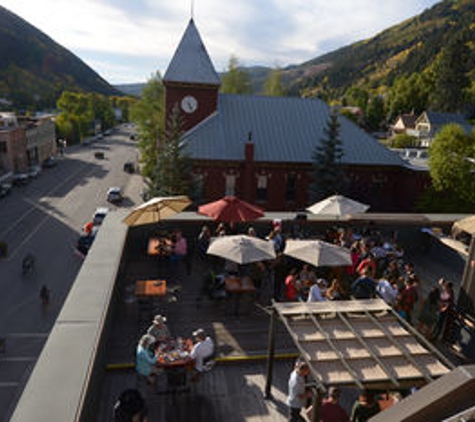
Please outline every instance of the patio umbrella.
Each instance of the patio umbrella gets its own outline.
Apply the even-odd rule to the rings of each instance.
[[[219,256],[240,264],[244,264],[258,261],[274,259],[276,257],[274,247],[272,242],[267,241],[257,238],[244,235],[232,235],[213,238],[207,252],[209,254]]]
[[[363,213],[369,209],[369,205],[364,204],[353,200],[344,196],[339,195],[335,195],[316,203],[306,209],[313,214],[318,214],[335,215],[340,216],[348,214]]]
[[[456,232],[464,231],[471,235],[475,234],[475,216],[471,216],[454,222],[454,223],[452,227],[452,230]]]
[[[284,254],[298,259],[311,264],[316,267],[323,266],[342,266],[351,265],[352,263],[350,251],[345,248],[319,240],[287,240]]]
[[[225,196],[225,197],[217,201],[203,205],[198,208],[198,213],[211,217],[213,220],[223,222],[234,223],[252,221],[264,216],[263,210],[240,199],[234,196]]]
[[[191,200],[186,196],[174,196],[170,197],[156,197],[134,208],[123,220],[128,226],[135,226],[154,223],[161,221],[161,220],[172,216],[180,212],[191,204]]]

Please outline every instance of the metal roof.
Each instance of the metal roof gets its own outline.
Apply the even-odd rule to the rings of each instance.
[[[312,163],[312,155],[315,148],[325,136],[324,131],[327,127],[331,107],[319,99],[304,99],[296,97],[274,97],[243,95],[219,94],[217,112],[185,134],[183,139],[187,144],[187,151],[193,159],[226,160],[244,160],[245,145],[251,132],[254,145],[254,157],[256,162],[279,162]],[[342,164],[368,165],[404,166],[404,162],[398,155],[384,146],[345,117],[339,116],[341,130],[340,135],[344,152]]]
[[[432,127],[432,132],[438,131],[443,126],[450,124],[457,124],[461,126],[468,135],[474,127],[460,114],[456,113],[452,113],[436,112],[428,111],[421,114],[416,121],[416,124],[426,121],[430,123]]]
[[[189,23],[180,42],[168,67],[163,78],[163,82],[177,82],[195,84],[220,85],[220,79],[215,69],[192,18]]]
[[[308,364],[313,377],[318,385],[356,385],[361,388],[393,388],[400,389],[409,386],[425,384],[449,372],[454,366],[416,331],[404,321],[381,299],[333,301],[310,303],[274,303],[273,307],[286,327],[302,357]]]

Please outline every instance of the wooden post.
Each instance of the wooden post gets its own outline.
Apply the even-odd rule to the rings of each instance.
[[[272,310],[269,328],[268,349],[267,371],[266,375],[265,396],[266,399],[270,399],[272,397],[271,390],[273,378],[273,368],[275,353],[275,336],[276,324],[277,312],[274,307]]]
[[[470,316],[475,316],[475,312],[474,308],[475,304],[475,236],[472,235],[466,263],[458,299],[457,305],[459,309],[462,313],[472,315]]]
[[[320,389],[316,387],[316,394],[314,394],[312,402],[312,409],[311,422],[318,422],[320,419],[321,400],[321,396]]]

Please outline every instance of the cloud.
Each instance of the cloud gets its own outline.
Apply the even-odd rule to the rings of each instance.
[[[231,55],[237,56],[242,64],[285,65],[309,60],[336,48],[371,36],[384,29],[420,12],[437,2],[437,0],[362,0],[340,0],[331,2],[327,0],[237,0],[231,3],[221,0],[202,0],[195,2],[194,12],[195,20],[210,55],[218,71],[224,70]],[[110,82],[123,81],[129,75],[146,79],[157,70],[164,72],[186,27],[190,12],[191,0],[177,0],[170,2],[151,0],[90,0],[61,1],[50,0],[2,0],[3,5],[40,29],[56,41],[80,57]]]

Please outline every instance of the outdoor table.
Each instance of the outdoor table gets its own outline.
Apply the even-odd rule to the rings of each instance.
[[[165,296],[167,293],[167,284],[166,280],[140,280],[136,282],[135,289],[135,295],[139,297],[152,298]]]
[[[225,289],[231,306],[227,306],[225,310],[234,309],[234,313],[236,317],[238,317],[241,303],[243,296],[251,296],[252,299],[256,291],[255,285],[252,279],[249,277],[226,276],[225,281]]]
[[[172,242],[165,238],[153,237],[149,239],[147,251],[148,255],[155,256],[168,256],[172,254],[173,250]]]
[[[187,374],[194,366],[194,361],[191,357],[190,354],[193,347],[193,341],[190,339],[179,339],[171,339],[164,342],[159,342],[156,352],[156,356],[158,357],[157,366],[166,372],[168,391],[172,392],[187,388],[187,384],[188,378]]]
[[[228,293],[253,293],[257,290],[253,281],[250,277],[243,277],[229,276],[225,278],[225,288]]]

